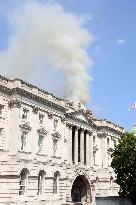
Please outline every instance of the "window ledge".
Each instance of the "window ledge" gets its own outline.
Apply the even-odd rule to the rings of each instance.
[[[53,194],[53,198],[56,199],[60,199],[60,198],[59,194]]]
[[[18,195],[18,200],[20,201],[24,201],[25,202],[29,201],[28,196],[27,198],[26,194],[22,195]]]
[[[46,196],[43,194],[39,195],[38,194],[36,198],[39,200],[44,201],[46,200]]]
[[[50,158],[61,159],[61,157],[54,156],[50,156],[52,157]]]
[[[36,153],[36,155],[41,156],[47,157],[49,155],[41,153]]]
[[[17,151],[20,153],[31,154],[31,152],[21,150]]]

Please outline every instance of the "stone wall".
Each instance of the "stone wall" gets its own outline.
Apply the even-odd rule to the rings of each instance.
[[[58,98],[36,87],[19,80],[11,81],[11,80],[0,77],[0,86],[1,90],[0,95],[0,107],[2,107],[2,114],[0,117],[0,129],[2,129],[0,137],[0,201],[4,204],[38,204],[56,205],[72,201],[71,200],[71,192],[74,181],[78,176],[82,176],[90,188],[89,187],[88,193],[93,205],[95,202],[95,196],[116,196],[118,193],[118,187],[115,183],[115,175],[110,165],[111,160],[110,155],[109,148],[114,148],[115,144],[117,144],[121,133],[124,132],[122,128],[106,120],[98,120],[89,112],[79,104],[75,106],[70,102]],[[27,189],[24,195],[19,195],[20,183],[20,174],[23,169],[28,170],[27,181]],[[38,189],[38,175],[41,170],[45,172],[44,186],[42,195],[37,195]],[[57,195],[53,194],[54,173],[59,171],[59,192]],[[39,135],[43,135],[42,147],[42,151],[39,152]],[[43,115],[43,122],[40,123],[39,115]],[[22,137],[23,130],[27,135]],[[27,113],[27,117],[23,116]],[[24,147],[22,149],[22,142]]]

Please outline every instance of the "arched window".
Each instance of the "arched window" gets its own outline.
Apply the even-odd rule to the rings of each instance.
[[[109,146],[109,142],[110,142],[109,138],[107,138],[107,146]]]
[[[38,190],[37,194],[40,195],[44,194],[43,193],[44,185],[45,176],[45,172],[43,170],[39,172],[38,177]]]
[[[58,171],[54,173],[53,186],[53,194],[58,194],[59,192],[59,179],[60,173]]]
[[[27,185],[28,171],[27,169],[23,169],[20,174],[20,179],[19,186],[20,184],[19,191],[19,195],[24,195],[25,194],[27,189]]]

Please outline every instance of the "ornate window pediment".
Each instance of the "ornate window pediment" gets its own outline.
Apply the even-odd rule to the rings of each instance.
[[[29,130],[29,131],[33,128],[31,128],[29,123],[27,122],[25,123],[24,123],[18,126],[22,129]]]
[[[87,111],[85,112],[81,110],[77,110],[79,111],[70,112],[72,113],[67,113],[66,116],[69,116],[75,119],[76,120],[82,121],[86,123],[88,123],[92,122],[91,116],[90,114],[89,116]]]
[[[61,136],[57,130],[56,133],[55,131],[52,135],[52,138],[58,140],[62,137]]]
[[[38,133],[43,135],[47,135],[48,132],[44,129],[46,128],[39,128],[37,131]]]

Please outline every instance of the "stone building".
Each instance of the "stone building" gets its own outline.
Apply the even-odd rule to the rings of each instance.
[[[111,160],[110,151],[118,142],[120,135],[123,131],[122,128],[108,121],[95,118],[92,113],[80,104],[75,105],[71,102],[58,98],[49,93],[38,88],[19,79],[11,80],[4,77],[0,76],[0,204],[11,205],[21,204],[38,205],[53,205],[70,204],[76,202],[82,202],[82,204],[95,204],[95,197],[113,196],[118,194],[118,187],[114,181],[115,175],[110,165]]]

